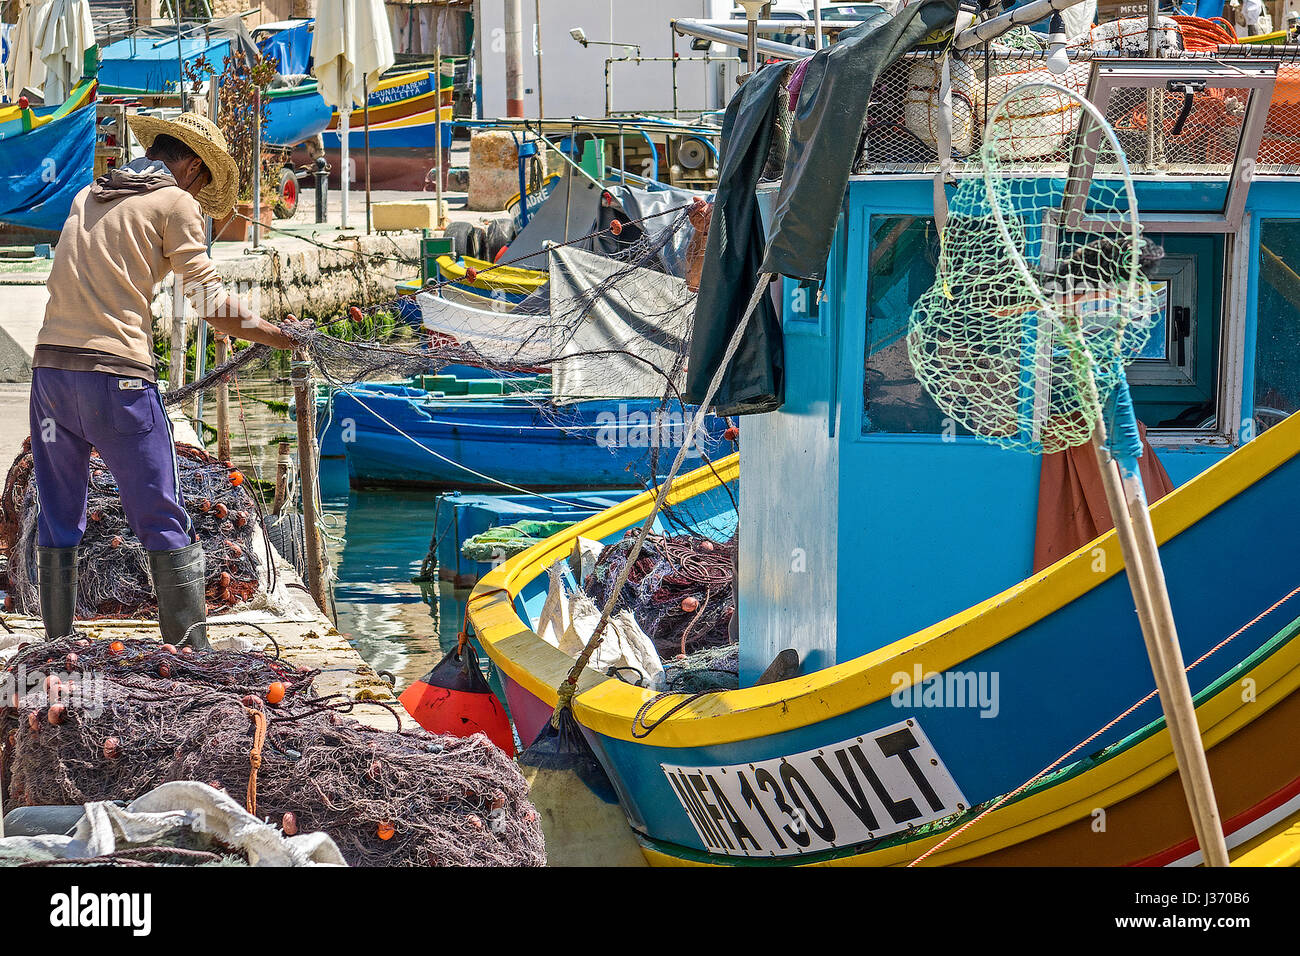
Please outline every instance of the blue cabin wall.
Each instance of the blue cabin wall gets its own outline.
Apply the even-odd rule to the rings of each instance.
[[[823,302],[813,316],[793,307],[796,285],[786,280],[780,288],[787,384],[786,402],[779,412],[745,417],[741,444],[740,553],[738,572],[741,686],[752,685],[782,649],[796,649],[805,673],[836,664],[837,607],[839,551],[839,456],[833,310]],[[830,267],[834,274],[846,240],[841,229]],[[773,193],[760,194],[760,206],[766,215]]]
[[[867,653],[989,597],[1031,574],[1041,459],[960,436],[862,434],[870,216],[875,215],[933,215],[931,179],[872,177],[850,181],[828,271],[827,298],[815,319],[790,314],[794,283],[785,282],[786,405],[777,412],[745,418],[741,455],[742,484],[765,490],[742,497],[739,581],[742,683],[750,684],[783,647],[799,649],[805,673]],[[1228,372],[1244,379],[1243,418],[1252,415],[1260,221],[1267,218],[1300,218],[1296,182],[1260,180],[1253,184],[1240,238],[1250,242],[1249,278],[1223,306],[1244,314],[1244,358]],[[1175,486],[1189,481],[1233,450],[1232,445],[1190,444],[1156,449]],[[1147,208],[1212,208],[1220,191],[1211,185],[1174,182],[1162,193],[1149,183],[1139,187],[1139,204]],[[1243,420],[1242,441],[1253,437]]]
[[[847,196],[848,240],[839,315],[842,350],[839,391],[844,397],[840,446],[840,590],[838,656],[842,661],[864,654],[957,612],[1024,578],[1032,569],[1033,537],[1038,495],[1039,463],[1036,458],[961,436],[864,434],[864,365],[868,287],[869,221],[872,215],[932,213],[931,183],[874,178],[851,181]]]

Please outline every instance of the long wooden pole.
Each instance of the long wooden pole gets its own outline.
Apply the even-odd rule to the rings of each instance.
[[[435,219],[439,230],[445,229],[446,225],[443,196],[444,188],[444,166],[442,110],[442,69],[441,32],[443,21],[443,7],[437,7],[435,14],[435,53],[436,75],[435,87],[437,91],[436,98],[435,141],[435,192],[436,212]]]
[[[370,165],[371,159],[370,154],[369,99],[368,76],[363,76],[363,113],[364,145],[363,149],[365,166],[366,230],[368,236],[372,231],[372,209]]]
[[[325,584],[325,564],[322,540],[319,532],[317,455],[314,398],[311,391],[310,362],[305,352],[296,349],[293,354],[292,380],[294,387],[301,491],[309,592],[321,611],[327,613],[329,608]]]
[[[217,458],[228,462],[231,458],[229,419],[229,386],[223,379],[217,386],[216,395]],[[217,333],[215,337],[215,363],[218,368],[227,361],[229,348],[229,337],[222,333]]]
[[[1126,571],[1186,797],[1196,836],[1208,866],[1229,866],[1228,855],[1207,762],[1179,644],[1160,559],[1139,477],[1121,478],[1121,470],[1105,445],[1104,427],[1099,420],[1093,443],[1103,484],[1125,562]]]
[[[281,514],[288,497],[290,460],[289,445],[288,441],[280,441],[278,445],[277,465],[272,513],[277,516]]]

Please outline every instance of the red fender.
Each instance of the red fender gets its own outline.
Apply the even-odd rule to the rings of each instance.
[[[421,679],[408,686],[399,697],[401,703],[421,727],[430,733],[464,737],[481,732],[509,756],[514,756],[514,739],[510,721],[502,704],[492,691],[479,668],[476,652],[467,642],[461,650],[453,651]]]

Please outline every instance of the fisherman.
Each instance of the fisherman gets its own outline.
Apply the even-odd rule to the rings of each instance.
[[[237,297],[227,295],[207,251],[203,215],[220,220],[233,210],[239,174],[220,129],[205,116],[185,112],[172,121],[132,115],[129,125],[147,156],[110,171],[77,194],[60,236],[48,282],[49,302],[34,354],[30,409],[33,460],[40,505],[36,547],[41,613],[48,639],[70,635],[76,607],[78,550],[86,525],[89,459],[94,448],[116,478],[126,518],[146,550],[157,599],[160,631],[164,641],[207,649],[204,555],[183,502],[170,423],[160,401],[154,365],[151,305],[154,290],[170,271],[177,286],[215,330],[276,348],[289,349],[295,344],[280,328],[259,318]],[[176,322],[181,320],[181,298],[176,296]]]

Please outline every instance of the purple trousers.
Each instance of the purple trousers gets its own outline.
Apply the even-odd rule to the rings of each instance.
[[[30,402],[30,421],[36,485],[41,499],[36,543],[46,547],[65,548],[79,545],[86,526],[90,454],[93,446],[116,479],[127,520],[147,551],[176,550],[194,541],[189,517],[183,505],[171,429],[156,386],[137,378],[127,378],[101,372],[38,368],[34,370]]]

